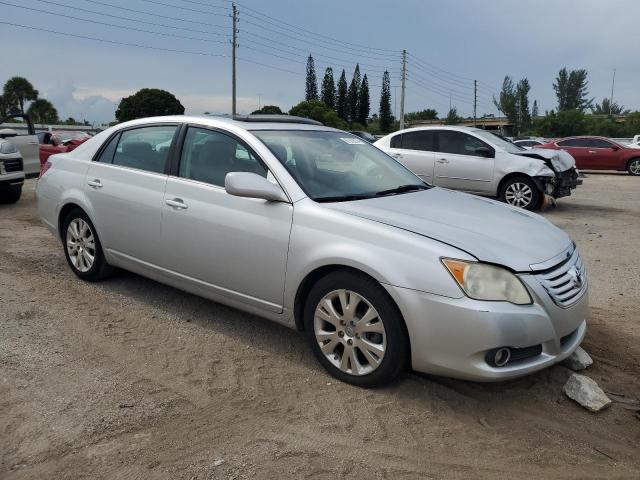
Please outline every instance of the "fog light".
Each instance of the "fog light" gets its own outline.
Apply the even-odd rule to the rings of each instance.
[[[507,347],[502,347],[488,351],[485,357],[488,364],[495,367],[502,367],[506,365],[510,361],[511,357],[511,349]]]

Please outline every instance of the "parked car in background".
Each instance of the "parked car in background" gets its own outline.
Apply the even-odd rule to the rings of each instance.
[[[640,152],[638,149],[627,147],[604,137],[585,136],[558,139],[540,146],[541,149],[564,150],[573,156],[579,169],[610,170],[626,171],[631,175],[640,176]]]
[[[71,152],[47,160],[36,189],[38,211],[44,223],[59,238],[70,269],[81,279],[95,281],[106,277],[114,266],[124,268],[176,287],[304,331],[314,355],[329,372],[344,381],[363,386],[382,385],[394,379],[408,366],[418,371],[484,381],[514,378],[545,368],[570,356],[584,338],[588,307],[587,278],[579,252],[567,234],[542,217],[488,199],[429,186],[392,158],[359,137],[308,120],[289,116],[223,118],[174,116],[141,119],[123,123],[100,133]],[[522,157],[523,164],[534,162],[543,176],[547,167],[541,161]]]
[[[24,173],[26,177],[37,177],[40,171],[40,165],[38,144],[38,140],[32,120],[27,114],[12,114],[0,120],[0,124],[15,121],[25,123],[27,127],[26,132],[23,132],[11,129],[3,129],[0,134],[0,138],[8,138],[17,148],[21,154],[24,166]]]
[[[546,194],[554,198],[568,196],[574,188],[581,183],[572,157],[564,152],[551,153],[547,150],[525,149],[482,129],[453,126],[426,126],[403,130],[385,136],[374,144],[409,168],[429,184],[459,190],[496,197],[511,205],[531,210],[540,206]]]
[[[0,203],[16,203],[20,198],[24,181],[23,162],[21,154],[11,140],[0,138]]]
[[[543,140],[537,139],[518,139],[513,141],[514,144],[524,148],[529,149],[534,148],[545,143]]]
[[[636,141],[638,142],[629,143],[631,144],[625,145],[629,148],[631,148],[640,149],[640,141]]]
[[[91,137],[88,133],[81,131],[54,131],[50,132],[40,132],[37,134],[39,143],[39,154],[40,166],[46,162],[50,155],[58,153],[63,153],[71,151]]]
[[[364,131],[350,131],[350,133],[359,137],[365,140],[370,143],[374,143],[376,141],[376,137],[372,134],[368,132]]]

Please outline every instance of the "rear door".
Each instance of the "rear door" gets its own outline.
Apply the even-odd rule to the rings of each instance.
[[[435,156],[435,185],[452,189],[484,193],[492,193],[492,189],[495,160],[495,150],[483,141],[467,133],[453,130],[438,130],[436,135],[437,149]],[[476,149],[480,148],[486,148],[492,153],[490,157],[479,155]]]
[[[162,226],[162,265],[168,270],[179,273],[191,282],[213,293],[247,304],[279,313],[282,309],[286,265],[293,210],[292,204],[229,195],[224,188],[225,176],[232,172],[252,172],[275,181],[264,164],[244,142],[227,132],[193,125],[186,130],[178,168],[168,180],[163,203]]]
[[[168,169],[168,157],[176,136],[177,124],[160,125],[156,124],[126,129],[113,136],[101,150],[87,172],[85,190],[93,209],[93,218],[104,248],[122,262],[136,264],[144,263],[158,265],[161,258],[161,215]]]
[[[417,131],[411,131],[395,136],[391,139],[391,155],[429,184],[433,184],[433,175],[435,154],[434,153],[434,140],[435,136],[433,130],[419,130]]]

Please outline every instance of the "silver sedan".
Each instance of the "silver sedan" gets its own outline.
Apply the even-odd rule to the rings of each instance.
[[[121,124],[99,134],[70,153],[55,155],[45,164],[36,190],[40,217],[61,242],[71,270],[84,281],[103,280],[116,266],[303,331],[320,363],[337,378],[361,386],[381,385],[392,380],[408,367],[422,372],[483,381],[512,378],[545,368],[569,356],[584,338],[588,309],[586,272],[578,251],[568,236],[542,217],[489,199],[429,186],[382,151],[351,134],[296,117],[244,117],[236,120],[177,116],[143,119]]]

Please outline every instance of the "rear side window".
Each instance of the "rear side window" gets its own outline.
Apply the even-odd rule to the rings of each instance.
[[[116,134],[109,140],[107,144],[102,151],[97,159],[97,161],[104,163],[112,163],[117,144],[120,136],[120,134]]]
[[[267,178],[267,169],[245,146],[230,136],[217,131],[194,127],[189,127],[184,142],[180,163],[179,176],[185,178],[196,180],[218,186],[224,186],[225,178],[228,173],[235,172],[247,172],[256,173]]]
[[[434,131],[416,131],[403,134],[402,148],[406,149],[422,151],[435,151],[435,135]]]
[[[112,164],[158,173],[164,173],[165,167],[170,147],[177,128],[176,126],[153,126],[127,130],[122,132],[113,156]],[[111,145],[108,145],[104,153],[108,150]]]
[[[489,148],[484,142],[468,134],[456,131],[438,131],[438,138],[439,146],[438,151],[444,153],[457,154],[462,155],[477,156],[476,149],[482,147]]]
[[[582,139],[578,138],[576,139],[569,139],[558,142],[557,145],[561,147],[588,147],[588,140],[586,139]]]
[[[391,140],[390,144],[391,148],[402,148],[403,142],[403,134],[399,134],[401,135],[395,135],[395,136],[391,138]]]

